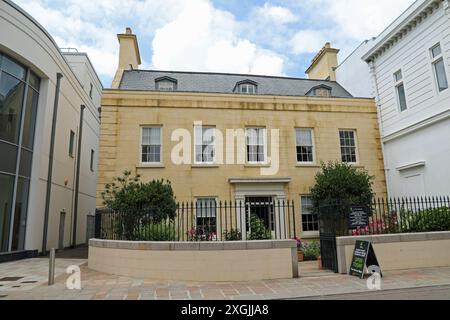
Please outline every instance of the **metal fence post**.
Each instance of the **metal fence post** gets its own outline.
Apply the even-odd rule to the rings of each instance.
[[[54,285],[55,271],[55,250],[53,247],[50,251],[49,260],[49,272],[48,285],[50,286]]]
[[[96,209],[95,214],[95,219],[94,236],[96,239],[100,239],[101,237],[101,221],[102,223],[101,215],[101,211],[98,209]]]

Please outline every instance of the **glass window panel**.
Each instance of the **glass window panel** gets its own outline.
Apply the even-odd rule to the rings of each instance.
[[[161,128],[153,127],[155,128],[142,128],[142,163],[161,163]]]
[[[301,199],[301,203],[302,223],[302,227],[304,232],[312,232],[317,231],[319,230],[318,225],[318,219],[317,214],[314,214],[313,209],[313,204],[312,197],[308,196],[302,196]]]
[[[25,80],[26,74],[26,69],[21,66],[9,58],[5,56],[3,56],[2,63],[2,69],[4,70],[10,74],[22,80]]]
[[[445,70],[444,62],[443,59],[441,59],[434,64],[434,65],[439,91],[442,91],[448,88],[448,84],[447,77]]]
[[[431,49],[433,59],[434,58],[435,58],[440,55],[442,54],[440,53],[442,53],[440,44],[436,46]]]
[[[396,82],[400,81],[401,79],[402,81],[402,73],[403,72],[399,71],[395,73],[394,76]]]
[[[23,250],[24,246],[25,235],[27,214],[29,187],[29,182],[27,179],[19,178],[18,183],[16,200],[14,216],[13,228],[12,247],[12,251]]]
[[[175,83],[167,80],[163,80],[158,82],[157,81],[157,86],[158,90],[165,91],[174,91],[175,89]]]
[[[355,132],[350,130],[342,130],[339,132],[340,138],[341,150],[341,154],[342,162],[351,163],[355,163],[357,162],[356,153],[356,145]]]
[[[401,112],[402,111],[406,110],[407,108],[406,98],[405,89],[403,84],[402,84],[398,86],[397,87],[397,91],[399,102]]]
[[[296,142],[298,147],[299,146],[312,146],[312,130],[308,129],[297,129]]]
[[[91,150],[90,163],[90,170],[93,171],[94,171],[94,163],[95,151],[93,150]]]
[[[34,142],[35,128],[37,112],[38,102],[39,96],[35,90],[29,89],[28,94],[27,101],[25,107],[25,114],[23,127],[23,131],[22,146],[29,149],[33,149]]]
[[[75,133],[72,131],[70,131],[69,144],[69,156],[72,157],[74,156],[74,152],[75,138]]]
[[[8,173],[15,174],[16,170],[17,153],[18,147],[2,142],[0,142],[0,171],[6,172]]]
[[[0,228],[0,252],[4,252],[8,251],[8,243],[10,223],[10,219],[12,204],[11,206],[13,192],[14,178],[10,176],[0,174]]]
[[[20,160],[19,175],[26,177],[30,177],[31,175],[32,161],[32,152],[29,151],[22,148]]]
[[[0,139],[2,139],[13,143],[18,144],[19,133],[20,129],[20,123],[21,113],[24,91],[24,84],[15,78],[3,72],[2,71],[0,81]]]
[[[40,78],[32,72],[30,72],[29,84],[38,92],[39,92],[40,88]]]

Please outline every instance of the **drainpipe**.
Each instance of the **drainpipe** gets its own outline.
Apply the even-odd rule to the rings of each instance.
[[[51,197],[52,177],[54,154],[55,140],[58,108],[61,79],[64,77],[61,73],[57,73],[57,78],[55,96],[54,103],[52,124],[51,135],[49,156],[48,173],[47,179],[46,198],[45,202],[44,223],[43,235],[42,248],[42,252],[44,255],[47,251],[48,224],[49,218],[50,201]]]
[[[74,209],[73,232],[72,247],[76,247],[77,231],[77,222],[78,210],[79,190],[80,174],[81,156],[82,142],[83,120],[85,106],[81,104],[80,117],[79,131],[78,144],[77,156],[76,171],[76,175],[75,194]]]

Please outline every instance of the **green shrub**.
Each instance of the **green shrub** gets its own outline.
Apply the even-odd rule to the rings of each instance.
[[[436,208],[420,211],[416,213],[412,213],[410,212],[402,217],[402,231],[411,233],[416,232],[450,231],[450,208],[446,207],[442,207],[440,208]]]
[[[223,237],[225,240],[226,241],[238,241],[242,240],[242,233],[238,230],[233,229],[223,233]]]
[[[304,242],[304,240],[301,244],[300,249],[304,254],[304,260],[307,261],[312,261],[317,260],[321,254],[319,241]]]
[[[178,241],[178,233],[174,222],[170,220],[165,221],[152,223],[149,223],[139,228],[139,241]]]
[[[264,220],[260,219],[259,217],[255,215],[251,215],[250,218],[250,229],[249,233],[248,240],[267,240],[271,239],[271,232],[266,226]]]

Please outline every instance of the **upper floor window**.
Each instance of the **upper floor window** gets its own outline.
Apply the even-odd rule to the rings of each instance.
[[[90,84],[89,96],[92,100],[93,96],[93,85],[91,82]]]
[[[69,156],[73,158],[74,157],[75,141],[75,131],[74,133],[71,129],[70,133],[69,142]]]
[[[313,129],[305,129],[296,129],[296,144],[297,162],[302,163],[310,163],[314,162],[314,156],[313,133]]]
[[[141,154],[141,162],[145,164],[146,163],[161,163],[161,152],[162,146],[161,127],[142,127]]]
[[[198,163],[212,164],[215,160],[215,128],[211,127],[195,126],[195,162]]]
[[[309,96],[327,97],[331,97],[332,88],[328,86],[324,85],[321,85],[314,87],[308,91],[306,95]]]
[[[247,128],[246,131],[247,156],[247,161],[250,163],[265,163],[265,128]]]
[[[243,94],[256,94],[257,92],[257,83],[253,81],[249,80],[245,80],[237,83],[234,91]]]
[[[339,130],[340,141],[341,151],[342,162],[347,163],[357,163],[356,139],[356,134],[355,130]]]
[[[176,91],[177,89],[177,80],[169,77],[163,77],[155,79],[155,86],[156,90],[163,91]]]
[[[430,49],[431,53],[432,63],[436,79],[437,85],[439,92],[448,89],[448,82],[445,67],[444,58],[442,52],[441,46],[442,45],[438,44],[437,45]]]
[[[90,164],[90,169],[93,173],[94,171],[94,163],[95,155],[95,151],[91,149]]]
[[[401,70],[400,70],[394,73],[394,77],[395,87],[397,98],[398,104],[401,112],[405,111],[407,108],[406,95],[402,72]]]

